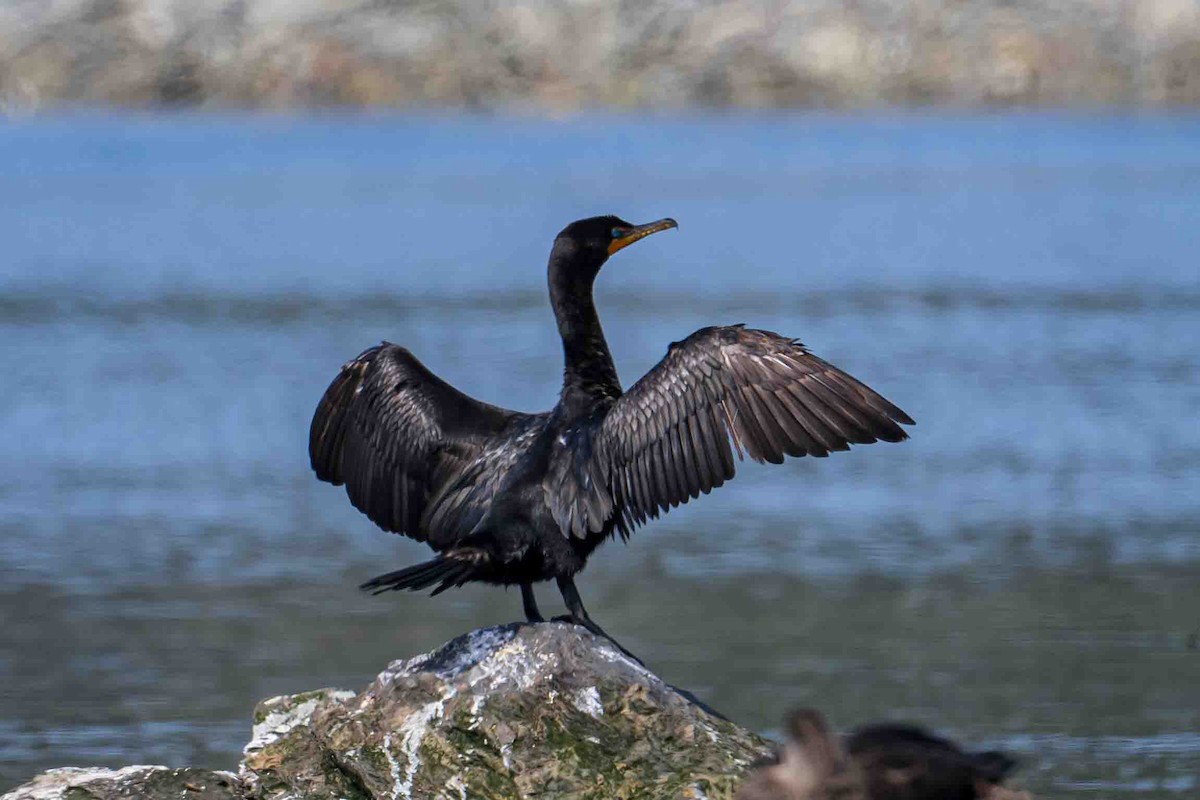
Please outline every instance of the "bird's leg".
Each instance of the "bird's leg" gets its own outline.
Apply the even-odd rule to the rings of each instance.
[[[545,621],[538,608],[532,585],[531,583],[524,582],[520,584],[524,611],[528,622],[535,623],[539,623]]]
[[[558,577],[557,583],[566,605],[570,613],[568,617],[556,617],[554,621],[568,621],[582,626],[594,634],[607,639],[625,655],[640,665],[645,666],[642,661],[625,648],[591,619],[583,605],[582,601],[572,578],[568,577]]]

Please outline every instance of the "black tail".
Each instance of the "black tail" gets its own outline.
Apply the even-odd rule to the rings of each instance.
[[[474,571],[474,565],[467,561],[440,557],[400,570],[378,576],[361,585],[360,589],[376,595],[389,591],[409,590],[418,591],[438,583],[431,595],[436,595],[450,588],[460,586],[469,581]]]

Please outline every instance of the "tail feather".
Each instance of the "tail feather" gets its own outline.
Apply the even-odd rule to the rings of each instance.
[[[359,589],[376,594],[391,591],[409,590],[418,591],[440,582],[450,575],[459,571],[461,563],[440,557],[409,567],[378,576],[362,584]]]
[[[458,568],[446,574],[438,585],[431,594],[432,597],[440,594],[450,588],[456,588],[471,580],[472,574],[474,570],[471,564],[459,562]]]
[[[450,588],[457,587],[472,580],[476,565],[469,561],[441,556],[432,560],[399,570],[378,576],[360,585],[360,589],[376,595],[386,592],[403,590],[418,591],[438,584],[432,594],[437,595]]]

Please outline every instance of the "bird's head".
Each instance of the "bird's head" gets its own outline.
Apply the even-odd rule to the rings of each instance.
[[[674,219],[667,218],[641,225],[635,225],[615,216],[609,215],[579,220],[570,224],[559,233],[555,241],[551,257],[552,270],[557,263],[557,270],[567,270],[578,275],[593,278],[609,257],[625,247],[654,233],[678,226]]]

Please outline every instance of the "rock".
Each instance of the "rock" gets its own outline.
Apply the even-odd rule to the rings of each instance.
[[[286,796],[318,798],[492,798],[549,797],[596,798],[729,796],[745,768],[769,748],[762,738],[700,708],[605,641],[577,627],[554,623],[486,628],[458,638],[432,653],[392,664],[361,695],[327,690],[265,701],[257,710],[253,741],[246,747],[241,776],[250,797],[280,800]]]
[[[145,798],[153,800],[236,800],[242,796],[239,778],[228,772],[186,768],[176,769],[160,766],[130,766],[118,770],[99,768],[63,768],[49,770],[3,796],[0,800],[124,800],[128,798]]]
[[[622,654],[612,643],[573,625],[543,622],[482,629],[457,638],[431,653],[392,663],[363,693],[326,689],[265,700],[255,709],[252,739],[246,746],[239,774],[138,765],[118,770],[65,768],[48,771],[0,798],[4,800],[108,800],[136,798],[151,800],[360,800],[529,798],[728,798],[751,763],[769,751],[767,741],[708,710]]]

